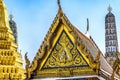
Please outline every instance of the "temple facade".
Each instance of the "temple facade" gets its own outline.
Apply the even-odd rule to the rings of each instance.
[[[119,70],[119,57],[118,55],[115,61],[114,67],[111,66],[107,61],[103,54],[98,47],[95,42],[92,38],[89,33],[89,21],[87,18],[87,30],[86,34],[84,34],[73,25],[72,24],[64,13],[60,4],[60,0],[58,0],[58,5],[59,9],[57,14],[45,37],[44,40],[41,45],[32,62],[31,64],[28,58],[26,53],[26,56],[25,54],[26,64],[26,75],[27,75],[26,79],[29,80],[72,80],[119,80],[120,78],[118,70]]]
[[[111,6],[108,7],[108,11],[109,11],[105,18],[105,45],[106,51],[104,56],[90,34],[89,33],[89,28],[90,28],[89,24],[89,20],[87,18],[87,29],[85,34],[83,33],[79,30],[70,22],[68,18],[65,14],[60,4],[60,0],[58,0],[58,6],[59,8],[55,18],[46,35],[32,62],[31,64],[27,56],[27,52],[25,55],[26,65],[26,71],[23,67],[23,61],[21,58],[21,54],[18,50],[18,38],[17,27],[16,23],[13,19],[13,15],[11,13],[9,21],[6,7],[3,1],[4,0],[0,0],[0,80],[120,80],[120,55],[118,47],[117,32],[115,18],[114,13],[113,15]]]
[[[17,53],[18,43],[17,45],[13,30],[9,27],[13,27],[10,25],[9,24],[8,15],[6,7],[3,1],[4,0],[0,0],[0,80],[24,80],[25,78],[25,74],[24,76],[25,70],[23,68],[23,60],[21,59],[21,55],[18,51]]]

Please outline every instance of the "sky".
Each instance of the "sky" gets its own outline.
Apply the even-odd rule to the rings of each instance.
[[[28,56],[30,60],[31,61],[32,61],[36,54],[43,40],[57,13],[58,9],[57,0],[4,0],[5,3],[8,10],[8,14],[12,13],[14,17],[13,19],[16,23],[17,25],[18,35],[19,51],[21,50],[23,60],[26,52],[28,52]],[[120,46],[120,5],[120,0],[61,0],[61,6],[64,12],[72,24],[78,28],[82,33],[84,33],[86,32],[87,20],[85,19],[89,18],[90,30],[90,34],[102,52],[105,53],[105,17],[108,12],[107,9],[109,5],[110,4],[112,8],[112,13],[115,15],[116,19],[117,32],[119,45]]]

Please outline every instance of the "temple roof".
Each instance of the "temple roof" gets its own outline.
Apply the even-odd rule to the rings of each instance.
[[[109,65],[104,56],[100,50],[97,46],[93,39],[91,38],[89,38],[84,34],[80,31],[73,25],[71,23],[64,13],[61,7],[60,6],[57,14],[47,34],[46,33],[46,37],[45,37],[43,42],[38,51],[35,57],[34,58],[34,59],[30,67],[33,73],[37,71],[37,70],[41,68],[38,68],[38,67],[43,60],[42,59],[46,57],[44,56],[48,55],[41,52],[43,51],[41,51],[43,46],[45,45],[47,40],[49,39],[49,36],[52,32],[54,35],[54,31],[55,32],[58,30],[61,23],[69,27],[71,33],[72,31],[75,37],[76,40],[77,38],[79,42],[80,40],[84,46],[85,46],[88,51],[89,49],[91,56],[91,60],[92,58],[94,62],[95,61],[97,56],[99,56],[100,53],[99,61],[100,59],[100,71],[104,74],[111,77],[113,70],[111,66]],[[116,76],[115,74],[116,79],[118,78],[117,74]],[[35,61],[37,61],[37,64],[35,64]]]
[[[94,61],[97,55],[99,50],[100,50],[92,38],[89,38],[86,36],[75,27],[74,28],[78,34],[79,36],[82,40],[85,45],[86,47],[87,45],[87,47],[90,51],[91,52],[93,57],[94,57]],[[110,75],[108,76],[112,75],[113,71],[113,69],[109,64],[105,58],[102,52],[100,52],[100,65],[101,63],[100,69],[104,72],[108,74]],[[117,74],[116,77],[119,77]]]

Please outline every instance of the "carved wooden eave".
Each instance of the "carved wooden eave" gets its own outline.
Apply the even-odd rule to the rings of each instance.
[[[57,14],[48,32],[47,32],[47,35],[45,37],[43,42],[42,45],[40,47],[35,57],[34,57],[34,59],[32,63],[29,67],[27,71],[27,76],[28,76],[28,79],[32,78],[33,80],[34,78],[46,78],[46,77],[72,77],[72,76],[82,76],[82,75],[100,75],[101,72],[106,75],[103,75],[103,76],[107,77],[107,76],[111,76],[112,73],[110,72],[114,70],[111,67],[107,62],[98,47],[96,46],[96,44],[94,43],[95,42],[88,38],[88,37],[87,37],[82,33],[77,28],[72,25],[60,7]],[[64,46],[64,49],[66,46],[65,45],[68,42],[70,43],[70,46],[69,47],[72,47],[71,51],[73,50],[73,51],[77,51],[76,53],[78,53],[77,56],[83,61],[81,64],[78,63],[78,64],[71,65],[69,61],[66,62],[67,64],[63,64],[61,63],[60,65],[59,62],[57,62],[58,60],[56,61],[56,63],[54,63],[55,61],[53,62],[56,66],[53,66],[53,63],[52,66],[48,64],[49,59],[52,59],[51,56],[52,55],[52,58],[54,55],[52,55],[53,54],[53,52],[57,46],[59,48],[58,46]],[[64,41],[64,39],[63,39],[65,37],[65,40],[66,40],[66,37],[68,41],[66,41],[66,43],[64,42],[64,44],[61,43],[61,44],[58,44],[62,38],[63,39],[62,41]],[[68,54],[71,55],[68,49]],[[65,36],[63,38],[60,37]],[[66,51],[68,47],[66,48]],[[73,62],[76,62],[73,60]],[[104,73],[104,72],[107,72],[107,73]],[[78,60],[78,62],[80,61]],[[58,55],[59,53],[57,54]],[[72,60],[72,59],[69,59]],[[110,75],[107,75],[110,74]]]
[[[95,42],[92,38],[92,37],[89,38],[83,34],[76,28],[74,27],[79,36],[83,41],[83,42],[88,49],[91,53],[94,59],[94,61],[97,56],[99,52],[100,54],[100,59],[99,57],[100,62],[100,66],[99,73],[98,74],[105,78],[106,80],[106,78],[110,79],[111,79],[111,74],[112,76],[113,69],[110,65],[105,58],[103,54],[98,47]],[[119,79],[119,76],[117,75],[114,76],[115,79]],[[116,74],[116,73],[115,72],[115,74]],[[109,78],[108,77],[109,75]]]
[[[119,75],[119,79],[120,77],[120,57],[119,59],[120,53],[117,53],[116,55],[116,59],[114,64],[113,67],[114,70],[111,77],[112,77],[113,80],[115,75]]]

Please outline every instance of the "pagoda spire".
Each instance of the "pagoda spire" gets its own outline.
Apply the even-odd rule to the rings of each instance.
[[[112,10],[112,8],[109,3],[108,11],[111,12]]]
[[[4,1],[2,0],[0,0],[0,1]]]
[[[14,42],[18,45],[18,38],[17,27],[16,23],[13,19],[14,17],[12,13],[9,15],[10,20],[9,21],[10,27],[13,33],[14,38],[15,38]]]
[[[0,24],[1,26],[0,27],[6,27],[9,31],[11,34],[10,26],[9,28],[8,16],[7,9],[3,1],[4,0],[0,0]]]
[[[9,15],[10,20],[12,20],[14,17],[12,13]]]
[[[112,11],[112,7],[109,5],[108,9],[109,13],[106,15],[105,20],[105,50],[106,48],[105,53],[106,59],[110,64],[112,67],[116,59],[115,55],[118,53],[118,44],[117,33],[117,29],[115,19],[115,15],[110,11]]]

